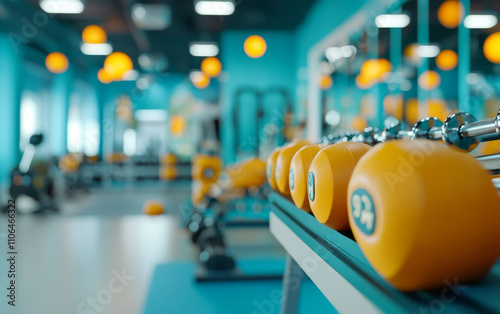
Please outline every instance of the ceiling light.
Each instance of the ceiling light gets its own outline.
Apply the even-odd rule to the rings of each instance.
[[[135,112],[135,116],[137,120],[144,121],[165,121],[167,117],[167,112],[164,110],[154,110],[144,109],[142,110],[138,110]]]
[[[165,71],[168,67],[168,60],[164,55],[160,54],[141,53],[138,58],[138,62],[140,66],[144,71],[153,72],[160,72]]]
[[[197,0],[199,1],[195,1],[195,10],[198,14],[203,15],[221,15],[219,16],[229,15],[233,14],[235,10],[235,6],[234,2],[229,0],[223,1]]]
[[[410,21],[410,17],[408,15],[404,14],[384,14],[377,16],[375,19],[375,23],[377,27],[382,28],[403,28],[409,25]]]
[[[417,55],[422,58],[433,58],[439,55],[440,51],[440,49],[438,46],[434,45],[421,45],[417,47]]]
[[[85,6],[82,0],[40,0],[39,4],[42,9],[43,10],[48,13],[55,14],[78,14],[83,12]]]
[[[155,80],[154,80],[153,76],[149,75],[144,75],[137,79],[136,83],[136,87],[141,90],[145,90],[149,88],[153,84]]]
[[[347,45],[340,48],[340,52],[342,57],[345,58],[349,58],[352,56],[357,53],[357,48],[351,45]]]
[[[98,44],[94,44],[82,43],[81,46],[81,52],[87,55],[107,55],[112,54],[113,50],[112,46],[108,43]]]
[[[203,72],[195,70],[196,71],[191,71],[189,75],[189,78],[191,82],[195,82],[200,80],[200,78],[204,76]]]
[[[467,28],[472,29],[488,29],[493,27],[497,24],[498,20],[496,16],[494,15],[469,15],[465,18],[464,22],[464,26]]]
[[[330,47],[325,50],[325,55],[327,59],[331,62],[333,62],[341,58],[342,56],[341,49],[338,47]]]
[[[190,44],[189,48],[190,54],[194,56],[205,57],[211,57],[216,56],[219,52],[219,50],[217,44],[208,42],[194,42]]]
[[[339,112],[334,110],[331,110],[327,112],[325,116],[325,121],[328,125],[332,126],[336,126],[340,124],[341,117]]]
[[[347,46],[337,47],[330,47],[325,50],[325,55],[328,60],[333,63],[334,62],[342,58],[349,58],[356,54],[358,49],[354,46],[350,45],[345,45]]]
[[[139,74],[138,71],[134,70],[130,70],[126,72],[125,72],[123,77],[122,80],[123,81],[135,81],[139,78]]]
[[[132,7],[132,19],[134,23],[138,28],[146,30],[162,30],[166,28],[170,25],[171,21],[171,12],[170,7],[164,4],[134,4]]]

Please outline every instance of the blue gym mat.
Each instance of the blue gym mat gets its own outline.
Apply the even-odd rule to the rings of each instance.
[[[143,314],[165,313],[200,314],[278,314],[280,306],[280,297],[282,289],[282,280],[252,281],[212,282],[197,283],[193,275],[200,264],[192,262],[173,262],[159,265],[155,269]],[[302,285],[300,305],[300,313],[336,313],[334,308],[311,281],[306,276]],[[256,261],[238,261],[238,267],[246,273],[259,272],[273,273],[284,270],[284,261],[280,260]]]

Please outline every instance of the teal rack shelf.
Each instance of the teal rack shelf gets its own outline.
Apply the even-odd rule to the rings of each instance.
[[[281,313],[296,313],[300,290],[296,278],[302,278],[300,273],[308,275],[337,311],[344,313],[500,313],[500,259],[485,278],[476,284],[462,285],[459,281],[446,283],[444,288],[438,291],[423,291],[404,293],[394,288],[378,275],[363,255],[358,245],[349,233],[340,233],[321,224],[311,215],[296,207],[291,200],[273,192],[270,196],[271,207],[270,220],[270,231],[288,253],[289,257],[285,273]]]

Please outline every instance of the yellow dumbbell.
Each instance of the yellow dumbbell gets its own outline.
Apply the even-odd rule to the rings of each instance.
[[[228,167],[226,171],[220,176],[218,181],[218,185],[223,188],[230,188],[234,189],[240,188],[247,189],[265,184],[266,180],[266,163],[260,159],[256,158],[251,158],[242,162]]]
[[[308,195],[310,207],[312,212],[318,221],[336,230],[348,230],[349,226],[347,204],[347,190],[350,178],[355,166],[359,160],[371,147],[363,143],[351,142],[342,142],[327,147],[321,150],[313,160],[310,166],[308,177]]]
[[[60,170],[64,172],[65,173],[73,173],[77,172],[80,167],[82,161],[77,154],[73,154],[72,153],[64,155],[60,159],[58,165]]]
[[[306,140],[297,140],[284,146],[279,153],[277,159],[275,169],[275,177],[277,185],[279,191],[285,195],[290,195],[289,182],[289,176],[290,164],[293,157],[298,150],[303,147],[312,143]]]
[[[164,154],[160,159],[160,163],[163,165],[173,165],[177,164],[177,158],[174,154],[170,153],[166,153],[168,154]]]
[[[307,186],[307,180],[310,166],[314,158],[323,146],[316,144],[303,147],[294,155],[291,162],[289,174],[289,183],[291,196],[296,206],[307,212],[311,212],[311,211],[308,199]]]
[[[268,157],[267,161],[266,170],[267,180],[270,186],[273,190],[278,190],[277,184],[276,183],[275,172],[275,168],[277,160],[277,158],[282,148],[283,147],[276,147],[271,153]]]
[[[405,291],[440,288],[457,281],[462,285],[477,280],[486,274],[498,258],[500,251],[500,204],[496,190],[488,174],[473,157],[432,141],[418,140],[414,141],[393,141],[378,145],[372,149],[362,158],[353,172],[348,191],[349,220],[356,240],[368,260],[378,273],[394,286]]]
[[[154,200],[153,200],[146,202],[143,206],[143,212],[148,215],[160,215],[164,213],[164,206],[162,202]]]
[[[222,168],[222,163],[221,159],[217,156],[208,155],[200,154],[193,157],[192,162],[192,178],[195,180],[201,180],[207,183],[213,183],[217,180]]]
[[[169,165],[164,165],[160,167],[159,172],[159,176],[161,180],[166,181],[175,180],[177,177],[177,169],[176,165],[168,164]]]
[[[192,191],[191,196],[191,200],[193,205],[196,206],[202,202],[208,194],[210,191],[212,184],[199,180],[194,180],[193,183]]]

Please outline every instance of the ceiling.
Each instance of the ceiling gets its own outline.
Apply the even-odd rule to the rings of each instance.
[[[230,16],[202,16],[197,14],[194,9],[194,0],[141,1],[140,3],[163,3],[168,5],[172,12],[172,23],[167,29],[160,31],[145,31],[137,29],[131,19],[131,5],[140,2],[131,0],[87,0],[84,12],[77,15],[62,14],[53,16],[61,23],[80,33],[86,25],[95,24],[102,26],[108,34],[108,41],[112,44],[115,51],[122,51],[130,55],[136,64],[138,55],[142,52],[159,53],[165,55],[168,59],[169,65],[168,72],[186,73],[195,68],[199,68],[202,58],[190,56],[188,48],[191,41],[219,41],[220,33],[225,30],[293,30],[298,27],[315,1],[309,0],[302,0],[294,1],[292,6],[289,0],[235,0],[236,8],[234,14]],[[101,63],[105,57],[91,56],[97,63]],[[38,0],[25,0],[30,2],[38,9]]]

